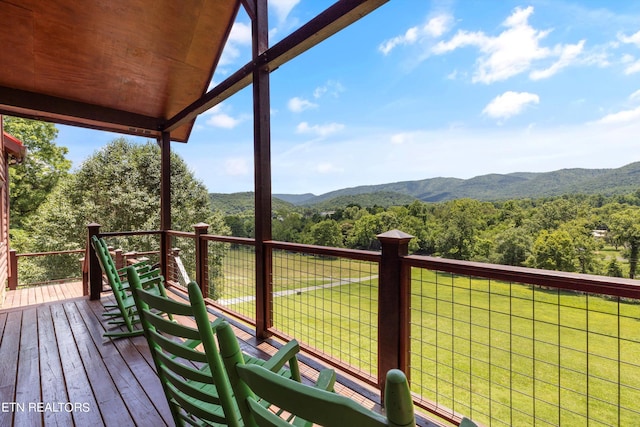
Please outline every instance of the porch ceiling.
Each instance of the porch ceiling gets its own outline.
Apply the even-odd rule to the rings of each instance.
[[[157,136],[166,122],[201,97],[206,91],[240,6],[241,0],[46,0],[0,0],[0,113],[130,134]],[[170,132],[173,141],[187,141],[194,121],[193,117]]]
[[[267,46],[265,0],[0,0],[0,114],[4,114],[121,133],[157,137],[169,131],[172,141],[187,142],[196,116],[251,84],[255,71],[271,71],[382,5],[389,0],[338,0],[327,9],[273,46]],[[241,5],[260,28],[253,36],[259,51],[253,59],[211,90],[207,90]]]

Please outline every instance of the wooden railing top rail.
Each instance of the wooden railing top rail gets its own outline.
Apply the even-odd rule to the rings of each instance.
[[[403,258],[404,265],[475,277],[527,284],[546,286],[568,290],[600,294],[612,296],[632,298],[640,300],[640,281],[630,279],[538,269],[476,262],[455,260],[425,256],[410,255]]]
[[[180,231],[171,230],[167,231],[167,233],[169,236],[178,237],[195,238],[195,233],[193,232],[188,232]]]
[[[131,236],[136,235],[145,235],[162,234],[162,230],[142,230],[140,231],[128,231],[106,232],[100,232],[100,236],[105,237]]]
[[[247,245],[251,246],[255,246],[255,239],[249,238],[245,238],[230,236],[212,235],[206,234],[208,235],[202,235],[201,237],[206,240],[211,241],[222,242],[227,243]]]
[[[274,249],[279,249],[288,251],[314,254],[318,255],[333,256],[355,260],[366,261],[378,263],[381,259],[381,253],[373,251],[358,250],[310,245],[276,241],[266,241],[265,244]]]
[[[49,252],[27,253],[24,253],[20,254],[16,253],[17,258],[18,257],[34,257],[39,256],[58,255],[63,254],[84,253],[86,249],[76,249],[74,250],[53,251]]]

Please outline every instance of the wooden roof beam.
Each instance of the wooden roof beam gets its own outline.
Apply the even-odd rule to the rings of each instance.
[[[167,121],[166,127],[161,130],[170,132],[193,120],[200,114],[220,103],[247,86],[252,83],[252,75],[255,70],[264,69],[273,71],[281,65],[323,41],[379,7],[390,0],[340,0],[291,34],[264,52],[254,61],[247,64],[186,108]],[[245,7],[251,7],[252,1],[244,1]]]
[[[39,120],[50,121],[50,117],[38,112],[56,115],[56,121],[60,123],[91,128],[102,129],[111,127],[113,131],[137,135],[157,135],[163,126],[160,120],[147,116],[66,99],[0,86],[0,114],[17,116]]]

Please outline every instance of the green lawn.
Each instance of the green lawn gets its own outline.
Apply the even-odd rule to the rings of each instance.
[[[411,319],[411,378],[413,391],[443,406],[471,416],[486,425],[554,425],[573,426],[594,425],[631,425],[640,415],[632,411],[640,400],[640,304],[619,303],[604,298],[452,275],[414,269],[412,274]],[[274,323],[275,327],[371,375],[376,375],[377,351],[377,278],[368,278],[376,270],[369,264],[290,254],[277,254],[274,263],[274,292],[338,282],[340,277],[353,279],[353,283],[274,297]],[[228,279],[224,292],[238,296],[247,289],[246,285],[235,286]],[[232,306],[232,310],[253,315],[254,303],[250,301]],[[235,267],[232,275],[239,275]]]

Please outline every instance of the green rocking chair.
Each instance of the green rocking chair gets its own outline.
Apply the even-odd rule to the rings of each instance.
[[[117,338],[139,336],[143,334],[143,329],[135,329],[134,325],[139,323],[135,302],[127,285],[122,281],[109,252],[107,247],[104,242],[92,235],[92,244],[94,248],[103,273],[106,277],[113,293],[116,304],[106,310],[102,315],[108,319],[107,323],[114,327],[125,327],[126,331],[117,330],[105,332],[102,336],[110,338]],[[159,295],[166,295],[164,284],[164,278],[160,275],[158,271],[148,271],[144,270],[144,277],[143,286],[152,292]],[[136,267],[131,267],[137,272]]]
[[[386,416],[381,415],[362,406],[347,397],[328,391],[320,384],[313,386],[303,384],[280,377],[260,366],[244,364],[242,358],[238,357],[238,344],[228,324],[224,321],[218,328],[217,334],[221,353],[245,426],[254,427],[280,427],[317,425],[331,427],[356,426],[363,427],[382,427],[386,426],[401,427],[415,426],[415,420],[413,404],[406,377],[400,370],[391,370],[387,375],[385,400]],[[321,377],[318,382],[323,382]]]
[[[176,425],[216,425],[243,426],[242,421],[214,336],[219,325],[224,321],[220,318],[211,323],[200,289],[194,281],[188,284],[189,303],[183,303],[161,295],[156,295],[143,288],[134,268],[128,268],[127,273],[143,328],[150,348],[153,359]],[[296,355],[300,350],[297,342],[291,341],[280,349],[272,358],[267,361],[241,354],[240,359],[245,363],[263,365],[275,375],[300,380],[300,375]],[[191,320],[195,319],[196,327],[170,320],[159,313],[170,313],[177,320],[184,316]],[[284,367],[288,361],[290,370]]]

